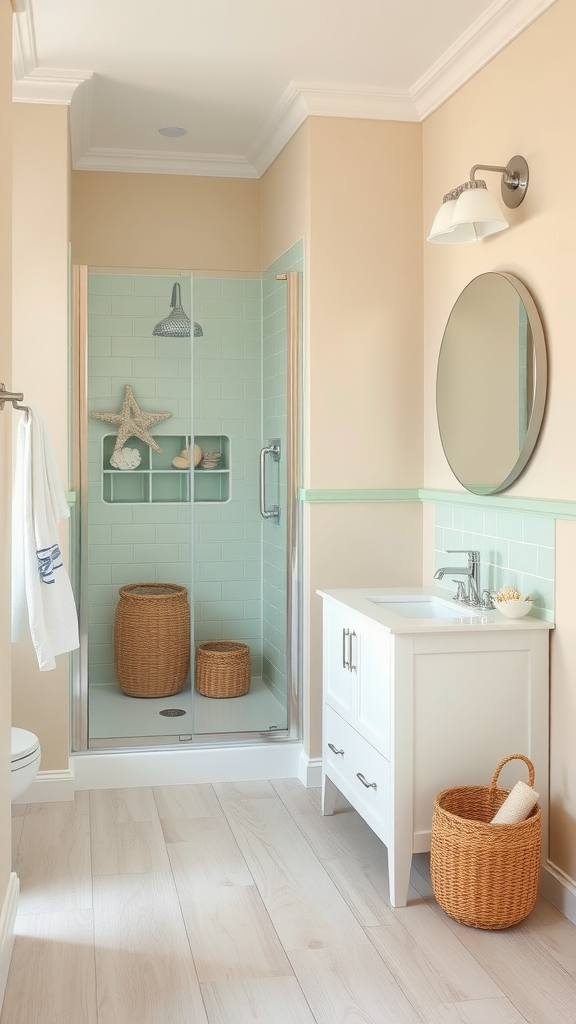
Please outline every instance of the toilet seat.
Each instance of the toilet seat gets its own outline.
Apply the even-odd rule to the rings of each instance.
[[[11,730],[11,770],[16,771],[28,765],[38,757],[40,745],[37,735],[23,729],[14,727]]]

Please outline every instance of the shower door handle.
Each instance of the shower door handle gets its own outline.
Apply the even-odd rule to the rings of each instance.
[[[275,462],[279,462],[281,452],[279,439],[261,449],[260,455],[259,490],[260,515],[265,519],[275,519],[279,523],[280,512],[280,508],[277,504],[266,509],[266,456],[271,455]]]

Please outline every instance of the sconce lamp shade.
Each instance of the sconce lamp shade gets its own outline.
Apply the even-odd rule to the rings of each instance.
[[[457,198],[446,197],[435,218],[427,241],[438,244],[462,244],[478,241],[489,235],[503,230],[509,226],[495,198],[485,187],[474,187],[461,192]]]
[[[467,241],[477,241],[483,238],[506,229],[509,225],[497,201],[489,190],[485,188],[473,188],[463,192],[457,201],[452,220],[454,230],[465,229],[468,235]]]

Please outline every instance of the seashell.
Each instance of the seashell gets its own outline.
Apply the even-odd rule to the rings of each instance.
[[[128,470],[135,469],[141,462],[141,457],[140,452],[136,449],[125,447],[114,451],[110,459],[110,465],[120,470]]]
[[[175,468],[185,470],[190,468],[190,460],[181,456],[177,456],[172,459],[172,464]]]
[[[208,452],[203,454],[200,464],[202,468],[211,469],[216,468],[221,458],[221,452]]]
[[[198,444],[194,444],[193,455],[194,466],[196,467],[200,462],[202,458],[203,453],[201,448]]]

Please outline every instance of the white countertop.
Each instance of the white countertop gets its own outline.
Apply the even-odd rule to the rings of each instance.
[[[484,611],[467,606],[453,600],[448,590],[432,586],[428,587],[389,588],[365,588],[316,590],[320,596],[337,601],[388,629],[392,633],[422,633],[456,631],[485,631],[553,629],[555,624],[529,615],[519,619],[508,619],[497,610]],[[420,597],[433,597],[449,607],[448,612],[453,608],[454,614],[447,618],[425,618],[405,617],[373,602],[378,598],[405,600],[407,596]]]

